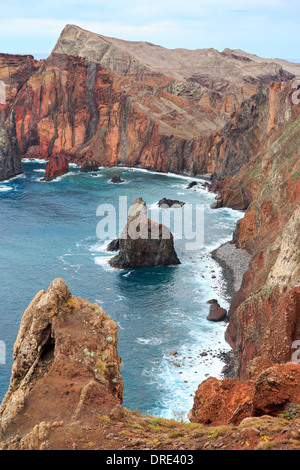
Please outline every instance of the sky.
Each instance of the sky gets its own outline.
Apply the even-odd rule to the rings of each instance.
[[[146,41],[172,49],[180,47],[190,49],[207,48],[211,47],[221,51],[225,48],[240,49],[267,58],[281,58],[291,60],[300,60],[299,44],[300,0],[140,0],[19,0],[0,0],[0,52],[17,54],[32,54],[39,58],[50,54],[65,24],[75,24],[83,28],[106,36],[135,41]]]

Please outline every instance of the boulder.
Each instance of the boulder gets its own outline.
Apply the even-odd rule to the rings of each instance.
[[[220,380],[210,377],[199,385],[195,395],[193,407],[188,416],[191,422],[217,426],[231,422],[237,424],[244,419],[251,416],[251,410],[253,390],[254,386],[252,382],[241,382],[235,379],[227,378]]]
[[[209,316],[208,314],[207,320],[215,322],[219,322],[224,320],[225,319],[227,314],[227,310],[223,308],[221,308],[218,302],[214,300],[213,301],[209,301],[210,304],[211,302]]]
[[[121,235],[118,242],[119,254],[108,261],[110,265],[116,268],[131,268],[176,265],[181,264],[174,248],[173,236],[169,228],[156,222],[152,221],[148,218],[146,204],[142,198],[138,198],[132,204],[129,211],[129,217],[126,226]],[[118,245],[114,240],[114,248]]]
[[[275,415],[294,406],[300,404],[300,364],[288,363],[286,364],[278,364],[269,368],[261,373],[256,380],[253,397],[253,416],[267,415]]]

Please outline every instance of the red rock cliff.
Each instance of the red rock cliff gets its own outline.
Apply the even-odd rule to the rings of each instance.
[[[230,321],[226,336],[236,355],[236,376],[243,379],[252,378],[267,367],[273,364],[291,361],[293,351],[293,342],[300,339],[300,250],[300,211],[299,200],[300,192],[299,179],[300,163],[299,154],[300,124],[300,104],[293,104],[292,96],[295,92],[291,83],[285,84],[272,84],[260,104],[252,112],[258,116],[256,120],[263,124],[259,130],[253,126],[253,120],[249,121],[249,129],[253,130],[250,140],[252,152],[238,173],[226,181],[215,185],[215,189],[220,191],[218,205],[229,205],[238,188],[244,187],[250,195],[245,216],[238,222],[234,238],[237,247],[246,249],[253,257],[249,270],[245,273],[241,289],[233,300],[229,314]],[[240,114],[236,113],[231,122],[229,136],[234,132],[239,135],[240,149],[244,140],[243,131],[240,135],[238,130],[247,127],[247,118],[241,109]],[[247,145],[241,151],[241,159],[247,152]],[[256,99],[252,97],[249,104],[254,107]],[[223,148],[227,147],[224,139]]]
[[[242,52],[225,51],[221,53],[213,49],[191,51],[179,49],[170,50],[147,43],[134,43],[106,37],[85,31],[69,24],[62,33],[52,54],[47,60],[38,62],[25,58],[21,61],[17,91],[13,86],[13,104],[16,114],[18,136],[23,155],[47,158],[63,150],[69,155],[69,159],[81,163],[92,158],[97,164],[107,166],[120,164],[170,172],[197,174],[210,173],[219,168],[214,157],[216,148],[222,139],[221,130],[228,121],[232,112],[238,109],[243,101],[266,87],[273,81],[284,81],[293,77],[300,69],[299,65],[281,61],[263,60]],[[6,74],[9,68],[5,68],[5,80],[9,83],[16,83],[16,74]],[[6,60],[12,61],[9,55]]]

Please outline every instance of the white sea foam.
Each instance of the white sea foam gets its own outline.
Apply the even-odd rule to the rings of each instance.
[[[108,263],[108,259],[109,261],[110,257],[101,256],[103,257],[95,257],[94,260],[95,264],[102,267],[105,271],[110,271],[110,272],[114,271],[114,268]]]
[[[165,353],[160,363],[144,371],[143,375],[148,383],[156,383],[163,392],[159,407],[149,410],[149,413],[158,416],[169,419],[174,418],[181,418],[188,422],[187,413],[192,408],[194,394],[197,389],[199,384],[209,376],[218,378],[222,378],[223,361],[216,354],[217,351],[229,351],[230,349],[223,339],[224,331],[218,324],[218,329],[210,334],[206,334],[206,340],[203,341],[203,332],[198,332],[198,338],[194,336],[193,344],[189,343],[185,346],[178,350],[178,354],[175,357]],[[205,351],[207,356],[199,355]],[[198,347],[201,343],[201,349]]]
[[[5,184],[6,183],[11,183],[13,181],[17,181],[15,180],[26,178],[26,176],[23,172],[22,174],[16,176],[12,178],[5,180],[4,179],[1,183]]]
[[[0,192],[8,192],[14,189],[12,188],[14,187],[9,186],[5,186],[1,185],[0,188]]]
[[[137,343],[147,345],[158,345],[162,344],[162,340],[159,338],[136,338]]]
[[[48,163],[48,160],[35,158],[31,159],[32,158],[22,158],[22,162],[27,163],[44,163],[42,164]]]
[[[103,253],[107,252],[108,245],[109,245],[112,240],[107,240],[107,241],[100,243],[93,244],[93,245],[89,247],[89,251],[97,253]],[[111,256],[111,254],[109,251],[109,256]]]

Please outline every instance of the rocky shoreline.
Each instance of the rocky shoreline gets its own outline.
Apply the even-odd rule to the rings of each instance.
[[[241,285],[244,273],[247,271],[251,259],[251,255],[246,252],[246,250],[240,249],[230,242],[228,242],[215,249],[211,254],[212,258],[221,266],[223,272],[223,276],[226,284],[226,295],[230,301],[232,298],[239,289]]]

